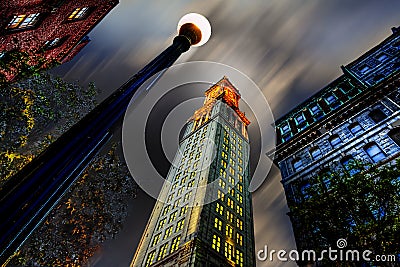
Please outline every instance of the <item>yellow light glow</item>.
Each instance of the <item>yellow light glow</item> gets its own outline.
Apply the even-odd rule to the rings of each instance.
[[[211,35],[211,26],[208,20],[203,16],[197,13],[190,13],[185,15],[179,20],[177,29],[179,34],[179,31],[182,25],[189,23],[191,23],[198,27],[200,29],[202,36],[200,42],[192,46],[198,47],[206,43],[209,39]]]

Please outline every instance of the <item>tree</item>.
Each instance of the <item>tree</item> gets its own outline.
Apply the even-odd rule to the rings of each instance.
[[[375,255],[398,255],[400,246],[400,159],[379,166],[353,160],[347,167],[333,170],[327,170],[309,179],[307,185],[298,183],[297,199],[289,201],[290,215],[296,232],[301,240],[299,246],[303,249],[313,249],[320,252],[328,247],[337,248],[336,243],[338,239],[343,238],[347,240],[347,249],[355,249],[359,251],[370,250]]]

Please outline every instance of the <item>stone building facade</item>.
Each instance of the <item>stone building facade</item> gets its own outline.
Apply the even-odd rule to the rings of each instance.
[[[281,170],[283,184],[288,204],[307,198],[307,187],[310,187],[309,178],[327,170],[339,167],[347,168],[353,160],[361,160],[375,164],[384,164],[400,156],[400,28],[392,28],[392,34],[382,42],[346,66],[342,66],[343,75],[335,80],[275,122],[278,140],[274,161]],[[306,244],[302,243],[301,227],[291,218],[298,250],[306,249]],[[329,186],[329,180],[324,182]]]

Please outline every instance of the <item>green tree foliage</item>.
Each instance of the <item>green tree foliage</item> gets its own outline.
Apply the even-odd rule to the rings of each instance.
[[[304,184],[298,184],[297,200],[292,200],[288,203],[290,207],[292,220],[298,229],[294,229],[303,241],[300,245],[303,249],[313,249],[317,251],[321,251],[329,247],[336,248],[336,242],[340,237],[347,240],[347,249],[370,250],[376,255],[398,255],[400,249],[400,159],[384,165],[376,166],[362,162],[351,162],[348,168],[343,168],[332,170],[327,170],[309,179],[309,186],[304,187]]]
[[[39,153],[95,106],[95,97],[97,94],[97,90],[94,84],[90,84],[88,88],[84,88],[74,83],[69,83],[42,71],[31,78],[0,88],[1,101],[0,106],[0,185],[30,161],[33,157]]]

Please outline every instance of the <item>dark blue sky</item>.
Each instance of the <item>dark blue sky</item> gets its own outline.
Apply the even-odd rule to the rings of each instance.
[[[242,1],[238,0],[204,1],[164,1],[122,0],[120,4],[94,29],[90,35],[92,42],[72,61],[58,68],[57,72],[69,80],[78,80],[82,83],[93,81],[103,90],[103,96],[108,95],[171,43],[176,31],[176,25],[180,17],[186,13],[193,12],[201,13],[209,18],[213,31],[210,41],[204,46],[192,49],[180,58],[179,62],[199,60],[204,61],[215,61],[233,66],[250,77],[263,91],[271,107],[275,117],[279,117],[340,75],[340,66],[350,62],[391,34],[390,28],[400,25],[400,1],[396,0],[276,0]],[[286,215],[287,210],[278,170],[274,167],[268,180],[253,196],[254,206],[256,241],[256,251],[267,245],[272,249],[290,249],[294,247],[290,223]],[[118,240],[107,243],[95,266],[127,266],[132,256],[152,205],[151,201],[142,193],[132,204],[131,216],[126,224]],[[259,262],[257,266],[279,266],[279,263]]]

